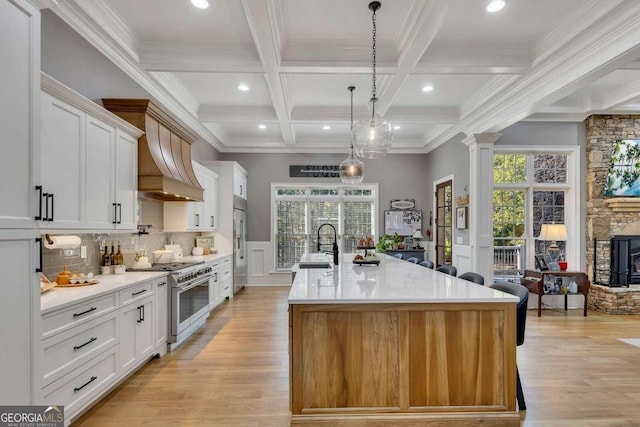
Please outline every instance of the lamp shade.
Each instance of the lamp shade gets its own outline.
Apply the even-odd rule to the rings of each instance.
[[[416,239],[424,239],[424,237],[420,229],[419,229],[415,231],[412,237]]]
[[[340,178],[343,183],[352,184],[361,183],[363,180],[365,168],[365,164],[360,160],[354,157],[352,152],[350,156],[340,164],[339,169],[339,174]]]
[[[567,232],[565,224],[543,224],[539,235],[537,240],[552,241],[567,241]]]

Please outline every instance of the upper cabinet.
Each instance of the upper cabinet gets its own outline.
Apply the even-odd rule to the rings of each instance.
[[[125,230],[135,230],[137,225],[136,217],[137,207],[137,139],[143,134],[140,130],[46,75],[42,73],[41,114],[41,143],[42,147],[41,178],[42,185],[36,187],[38,194],[37,218],[41,218],[40,227],[50,229]]]
[[[0,149],[4,154],[0,159],[0,201],[0,228],[33,228],[37,226],[35,219],[37,204],[35,185],[39,182],[39,144],[38,125],[40,70],[40,13],[25,0],[0,1],[0,58],[4,59],[0,72],[0,127],[2,134],[0,141]]]
[[[247,198],[247,176],[245,171],[239,167],[233,167],[233,176],[234,194],[245,199]]]
[[[164,212],[164,232],[170,232],[194,231],[196,232],[217,230],[219,221],[218,210],[218,175],[214,172],[202,166],[198,163],[192,162],[193,169],[200,185],[203,189],[203,202],[180,202],[166,201],[163,206]]]

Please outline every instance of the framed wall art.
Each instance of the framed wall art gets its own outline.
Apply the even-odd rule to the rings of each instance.
[[[467,229],[467,208],[466,206],[464,207],[460,207],[456,208],[456,228],[459,229]]]

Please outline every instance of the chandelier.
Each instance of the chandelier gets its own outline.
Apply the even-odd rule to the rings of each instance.
[[[363,162],[355,157],[354,154],[353,111],[353,92],[355,88],[354,86],[349,86],[348,89],[351,94],[351,127],[350,138],[351,140],[349,157],[340,164],[339,169],[339,175],[342,182],[348,184],[356,184],[362,182],[364,175],[365,166]]]
[[[392,127],[391,123],[383,119],[379,112],[380,108],[379,101],[377,97],[376,78],[376,11],[381,7],[381,3],[377,1],[372,1],[368,6],[372,13],[372,95],[369,104],[370,114],[355,125],[353,130],[355,151],[358,157],[369,159],[376,159],[384,157],[388,152],[390,148],[393,136]]]

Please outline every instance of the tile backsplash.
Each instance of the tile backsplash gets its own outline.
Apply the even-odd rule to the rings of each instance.
[[[54,280],[65,265],[69,271],[76,272],[100,274],[101,256],[106,243],[110,246],[113,241],[116,248],[119,241],[123,253],[134,253],[138,249],[145,249],[150,259],[152,251],[162,249],[164,244],[180,244],[184,255],[190,255],[195,243],[195,239],[201,234],[196,232],[172,233],[163,233],[163,209],[162,202],[139,197],[140,219],[139,224],[150,225],[149,233],[140,235],[136,233],[77,233],[73,232],[65,233],[80,236],[82,246],[86,246],[87,252],[87,258],[80,258],[80,248],[71,251],[60,249],[48,249],[43,247],[43,272],[50,280]]]

